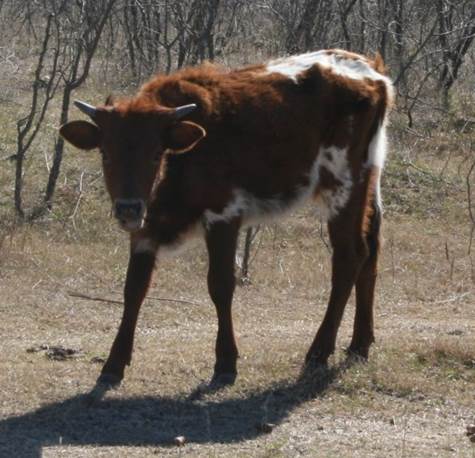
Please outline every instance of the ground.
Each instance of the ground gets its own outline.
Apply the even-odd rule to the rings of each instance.
[[[445,184],[432,182],[438,177],[419,165],[401,167],[401,157],[390,164],[383,186],[388,201],[384,230],[384,241],[375,311],[376,340],[367,363],[346,361],[342,348],[350,342],[354,304],[348,304],[338,341],[338,350],[325,371],[302,375],[302,363],[325,310],[329,290],[330,258],[324,233],[310,206],[281,223],[263,228],[254,244],[250,284],[237,288],[234,309],[240,353],[239,376],[234,386],[213,394],[199,394],[198,387],[209,380],[212,372],[216,317],[205,287],[207,261],[202,241],[177,257],[160,261],[140,318],[133,361],[120,388],[92,407],[85,404],[83,395],[92,387],[113,340],[121,313],[121,304],[84,298],[79,295],[120,301],[127,255],[127,240],[108,216],[105,195],[95,217],[76,215],[76,222],[60,218],[7,229],[2,241],[0,270],[2,351],[0,361],[0,456],[26,457],[142,456],[342,457],[419,457],[426,456],[475,457],[475,446],[465,435],[467,425],[475,422],[475,315],[472,258],[467,253],[470,228],[466,219],[462,186],[449,174]],[[80,204],[87,210],[97,195],[85,196]],[[175,444],[177,436],[184,436],[184,446]]]
[[[15,223],[12,213],[14,162],[3,160],[0,170],[0,318],[0,457],[167,456],[281,457],[294,456],[329,457],[475,457],[475,446],[465,434],[467,425],[475,423],[475,269],[468,204],[467,172],[473,160],[473,132],[458,130],[446,120],[442,132],[435,123],[409,130],[395,116],[391,125],[390,154],[382,185],[385,204],[384,240],[375,308],[376,341],[367,363],[346,361],[342,348],[350,343],[354,305],[348,304],[338,339],[338,349],[326,370],[302,376],[303,359],[323,316],[330,289],[330,256],[325,232],[310,206],[297,212],[284,221],[262,228],[253,246],[250,283],[237,288],[233,307],[240,354],[238,378],[234,386],[213,394],[198,395],[197,388],[211,378],[217,324],[214,309],[208,297],[205,280],[207,263],[202,241],[176,257],[158,262],[153,284],[140,316],[133,360],[121,387],[96,405],[86,406],[83,395],[92,388],[113,340],[122,311],[120,302],[127,259],[127,239],[112,220],[96,154],[66,149],[52,212],[30,225]],[[56,118],[44,128],[44,138],[28,157],[25,178],[25,207],[40,199],[51,160],[52,140],[57,126]],[[14,151],[16,112],[0,112],[0,140],[6,151]],[[177,436],[186,438],[183,447],[174,443]]]

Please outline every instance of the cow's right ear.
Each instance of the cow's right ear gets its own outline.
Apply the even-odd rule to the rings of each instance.
[[[86,121],[79,120],[66,123],[60,127],[59,131],[62,137],[70,143],[78,148],[86,150],[94,149],[99,146],[101,138],[101,130],[95,125]]]

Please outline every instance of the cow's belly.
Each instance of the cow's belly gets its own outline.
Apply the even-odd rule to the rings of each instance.
[[[329,220],[338,214],[341,209],[345,207],[349,199],[353,185],[353,181],[347,158],[347,148],[330,147],[322,147],[309,172],[303,175],[301,179],[292,186],[281,190],[270,196],[262,197],[251,191],[237,187],[233,190],[232,197],[222,210],[218,212],[209,209],[204,212],[204,222],[208,225],[218,222],[226,222],[239,217],[246,224],[253,224],[278,217],[310,201],[314,203],[322,220]]]

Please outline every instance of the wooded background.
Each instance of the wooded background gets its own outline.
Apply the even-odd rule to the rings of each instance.
[[[397,90],[397,114],[400,124],[409,129],[424,129],[424,135],[438,127],[444,129],[448,118],[460,129],[470,129],[474,123],[475,54],[473,44],[475,36],[475,0],[217,0],[2,0],[0,4],[0,50],[1,86],[0,99],[5,106],[15,106],[9,112],[16,127],[16,140],[4,139],[1,146],[3,156],[15,161],[13,201],[17,217],[35,219],[52,207],[55,188],[62,162],[64,143],[53,128],[68,120],[71,98],[86,87],[94,103],[100,103],[111,90],[129,94],[156,72],[169,72],[207,60],[231,67],[263,61],[270,58],[324,48],[341,48],[370,55],[378,53],[383,57]],[[24,200],[25,160],[30,155],[39,154],[39,142],[44,144],[46,131],[53,143],[45,153],[50,160],[46,182],[26,211]],[[51,127],[45,130],[45,119]]]

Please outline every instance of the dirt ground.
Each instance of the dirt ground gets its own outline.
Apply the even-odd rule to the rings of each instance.
[[[0,271],[2,351],[0,361],[0,457],[167,456],[314,457],[475,457],[475,446],[465,435],[467,425],[475,422],[475,305],[470,257],[466,254],[467,229],[461,224],[434,217],[430,222],[413,216],[387,215],[375,314],[376,341],[367,364],[347,362],[341,350],[350,340],[354,305],[348,305],[338,342],[339,349],[326,370],[311,374],[302,374],[302,361],[324,313],[329,289],[329,253],[310,211],[302,211],[283,224],[262,229],[255,246],[250,285],[237,288],[234,309],[240,353],[239,375],[235,385],[216,393],[199,394],[199,388],[211,377],[216,318],[205,288],[206,256],[201,242],[179,256],[159,262],[151,291],[140,316],[133,361],[120,388],[92,407],[85,404],[83,395],[91,389],[110,347],[121,313],[121,305],[76,297],[78,293],[102,299],[119,300],[127,257],[125,237],[106,219],[106,230],[94,240],[65,236],[55,224],[18,229],[3,239]],[[185,437],[185,445],[174,443],[177,436]]]

